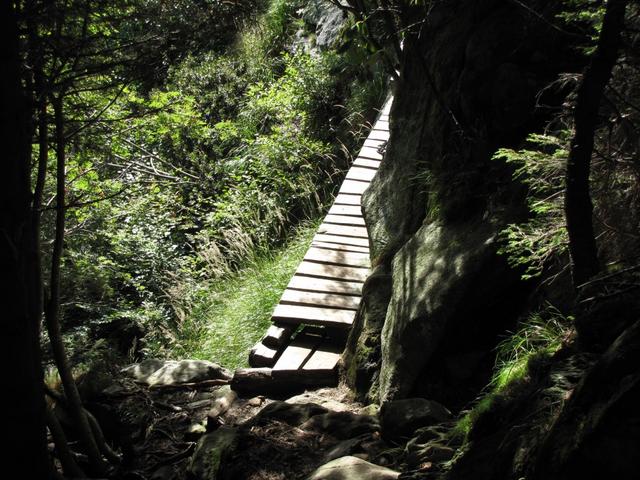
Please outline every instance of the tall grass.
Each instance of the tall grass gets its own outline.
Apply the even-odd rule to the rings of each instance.
[[[493,374],[485,393],[479,397],[472,408],[461,416],[454,428],[454,435],[462,437],[466,436],[475,422],[480,416],[491,408],[496,398],[501,395],[506,395],[511,385],[526,378],[529,373],[529,365],[531,360],[536,357],[552,355],[559,349],[571,330],[574,318],[565,316],[549,303],[544,309],[529,316],[527,320],[523,322],[518,330],[507,337],[496,346],[496,361]]]
[[[210,360],[219,363],[228,368],[246,367],[249,350],[261,337],[270,324],[271,315],[290,279],[305,253],[318,226],[317,222],[301,226],[292,238],[281,247],[268,253],[261,253],[247,263],[246,267],[228,276],[205,285],[193,293],[187,316],[183,319],[173,338],[163,346],[156,344],[156,353],[175,358],[194,358]]]

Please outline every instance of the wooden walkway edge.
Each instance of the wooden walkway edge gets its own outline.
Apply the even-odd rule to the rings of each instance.
[[[252,368],[272,368],[268,378],[298,379],[304,385],[315,382],[326,384],[336,379],[337,366],[345,345],[347,334],[353,322],[361,300],[362,286],[370,271],[369,240],[361,208],[361,197],[375,175],[382,160],[382,151],[389,137],[389,112],[394,97],[388,97],[369,135],[347,174],[329,211],[315,235],[308,250],[282,296],[272,315],[273,324],[259,343],[250,351],[249,362]],[[253,376],[245,368],[238,372],[244,379]]]

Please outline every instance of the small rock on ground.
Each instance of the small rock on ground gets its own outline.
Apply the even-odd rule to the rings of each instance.
[[[320,467],[308,477],[308,480],[394,480],[398,478],[399,473],[385,467],[373,464],[353,456],[345,456],[332,461]]]

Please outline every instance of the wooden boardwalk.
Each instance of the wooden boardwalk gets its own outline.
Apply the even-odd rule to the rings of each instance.
[[[273,376],[280,374],[289,375],[294,371],[310,375],[334,372],[343,350],[348,332],[353,322],[361,300],[362,286],[369,273],[370,266],[368,234],[361,209],[361,197],[376,173],[382,159],[381,148],[389,138],[389,111],[393,100],[391,96],[385,103],[370,133],[341,186],[333,204],[314,237],[309,248],[282,296],[272,315],[273,324],[259,343],[252,350],[249,358],[251,367],[271,367]],[[317,376],[326,380],[326,374]]]

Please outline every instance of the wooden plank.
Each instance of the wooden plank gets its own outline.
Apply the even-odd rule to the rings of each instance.
[[[292,289],[306,290],[319,292],[336,293],[340,293],[356,295],[360,295],[362,291],[362,284],[358,282],[352,282],[319,278],[313,277],[294,275],[290,281],[287,288]]]
[[[369,269],[365,268],[341,266],[318,263],[303,260],[298,267],[296,274],[348,281],[364,282],[369,273]]]
[[[364,141],[363,146],[364,146],[377,149],[379,148],[386,143],[387,143],[387,140],[379,139],[369,138]]]
[[[291,325],[279,325],[275,324],[270,326],[261,341],[261,343],[268,347],[277,349],[284,345],[291,337],[295,330]]]
[[[323,338],[322,335],[312,334],[301,332],[295,338],[289,346],[287,346],[273,367],[273,370],[296,370],[301,368],[305,362],[312,354],[315,348],[321,344]]]
[[[368,239],[368,233],[366,227],[358,226],[350,226],[322,223],[317,232],[319,234],[326,234],[360,238],[364,239]]]
[[[303,366],[303,371],[316,370],[331,370],[335,369],[344,350],[344,344],[340,344],[333,342],[326,338],[321,345],[320,344],[308,359]]]
[[[304,260],[318,262],[357,267],[369,268],[370,266],[369,253],[361,253],[324,249],[312,246],[309,249],[305,255]]]
[[[390,112],[394,97],[390,96],[386,101],[381,110],[381,114],[384,115],[388,115]]]
[[[362,217],[362,211],[360,206],[352,205],[333,205],[330,209],[328,213],[332,215],[344,215],[355,216]]]
[[[273,318],[278,321],[292,323],[318,325],[341,328],[349,328],[352,324],[355,317],[356,311],[352,310],[324,308],[294,305],[288,305],[278,304],[274,311]],[[279,362],[283,358],[285,354],[290,347],[287,347],[281,356]]]
[[[374,139],[379,140],[388,141],[389,137],[390,134],[388,130],[379,130],[375,128],[370,131],[368,138],[369,139],[373,140]]]
[[[347,225],[358,226],[365,226],[364,219],[360,216],[352,216],[336,215],[330,214],[325,217],[324,222],[326,223]]]
[[[363,158],[358,157],[353,163],[353,166],[363,167],[377,170],[379,168],[381,161],[379,160],[375,160]]]
[[[367,247],[369,246],[369,242],[368,238],[349,237],[347,236],[319,233],[314,236],[314,241],[329,242],[344,245]]]
[[[339,193],[334,200],[334,204],[349,205],[359,206],[361,203],[361,195],[347,194]]]
[[[376,173],[376,171],[370,169],[364,168],[360,168],[354,165],[347,174],[346,179],[357,180],[369,182],[372,180]]]
[[[271,348],[265,345],[261,341],[252,348],[249,354],[249,365],[256,368],[265,367],[272,367],[276,362],[278,355],[278,348]]]
[[[336,243],[317,241],[314,240],[311,244],[311,246],[327,249],[334,250],[350,252],[354,252],[363,253],[369,254],[369,248],[349,245],[344,245]]]
[[[365,146],[363,146],[358,155],[358,157],[362,157],[370,159],[378,160],[382,160],[382,155],[378,152],[377,148]]]
[[[284,304],[296,304],[313,306],[342,308],[350,310],[357,310],[361,300],[361,296],[335,294],[331,293],[315,292],[287,289],[281,297],[280,302]]]
[[[368,188],[369,184],[368,182],[364,182],[346,179],[345,179],[340,188],[339,193],[353,194],[360,195]]]

